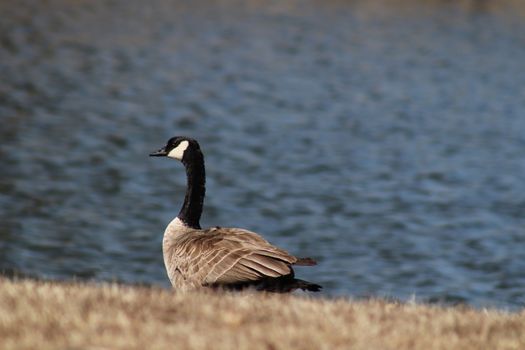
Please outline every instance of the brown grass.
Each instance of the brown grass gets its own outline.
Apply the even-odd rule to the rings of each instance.
[[[290,295],[205,293],[181,294],[158,288],[144,288],[107,284],[103,285],[47,282],[28,280],[14,281],[0,278],[0,349],[155,349],[159,348],[176,349],[421,349],[525,349],[525,311],[511,314],[497,311],[478,311],[466,308],[442,308],[423,305],[391,303],[379,300],[361,301],[313,299]]]

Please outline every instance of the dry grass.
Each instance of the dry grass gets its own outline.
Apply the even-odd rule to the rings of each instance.
[[[178,294],[168,290],[114,285],[97,285],[32,281],[28,280],[14,281],[0,278],[0,348],[5,349],[155,349],[159,348],[180,349],[443,349],[525,349],[525,312],[511,314],[495,311],[478,311],[466,308],[441,308],[422,305],[392,303],[378,300],[353,302],[346,300],[311,299],[302,297],[260,294],[232,294],[210,293]]]

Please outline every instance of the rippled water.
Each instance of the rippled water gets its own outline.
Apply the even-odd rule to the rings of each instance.
[[[378,296],[515,308],[525,305],[525,28],[521,8],[510,15],[500,3],[474,0],[460,6],[448,1],[376,1],[176,2],[166,1],[51,1],[0,2],[0,138],[0,269],[50,278],[112,280],[168,285],[160,250],[163,228],[178,211],[185,191],[184,170],[177,162],[146,157],[173,135],[185,134],[199,139],[206,155],[208,180],[203,225],[241,226],[264,234],[270,241],[298,255],[318,258],[318,267],[297,269],[298,276],[323,284],[327,295]]]

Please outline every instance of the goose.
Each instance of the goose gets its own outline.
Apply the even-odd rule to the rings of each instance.
[[[298,258],[284,250],[272,245],[258,234],[241,228],[232,228],[214,227],[202,229],[199,222],[202,213],[205,194],[205,174],[204,157],[199,144],[195,139],[182,136],[176,136],[169,139],[164,147],[149,155],[155,157],[167,157],[181,161],[185,168],[187,179],[187,187],[184,201],[179,213],[168,225],[165,230],[162,243],[164,264],[171,284],[176,290],[187,291],[203,288],[234,290],[253,289],[259,291],[286,293],[299,289],[316,292],[323,287],[317,284],[295,278],[292,265],[312,266],[317,264],[312,258]]]

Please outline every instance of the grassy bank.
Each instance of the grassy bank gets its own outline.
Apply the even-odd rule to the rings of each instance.
[[[335,349],[506,349],[525,349],[525,312],[511,314],[495,311],[478,311],[466,308],[443,308],[420,305],[391,303],[383,301],[360,301],[312,299],[297,296],[253,294],[232,294],[210,293],[178,294],[168,290],[114,285],[96,285],[0,279],[0,348],[5,349],[37,348],[42,349],[150,349],[160,348],[181,349]]]

